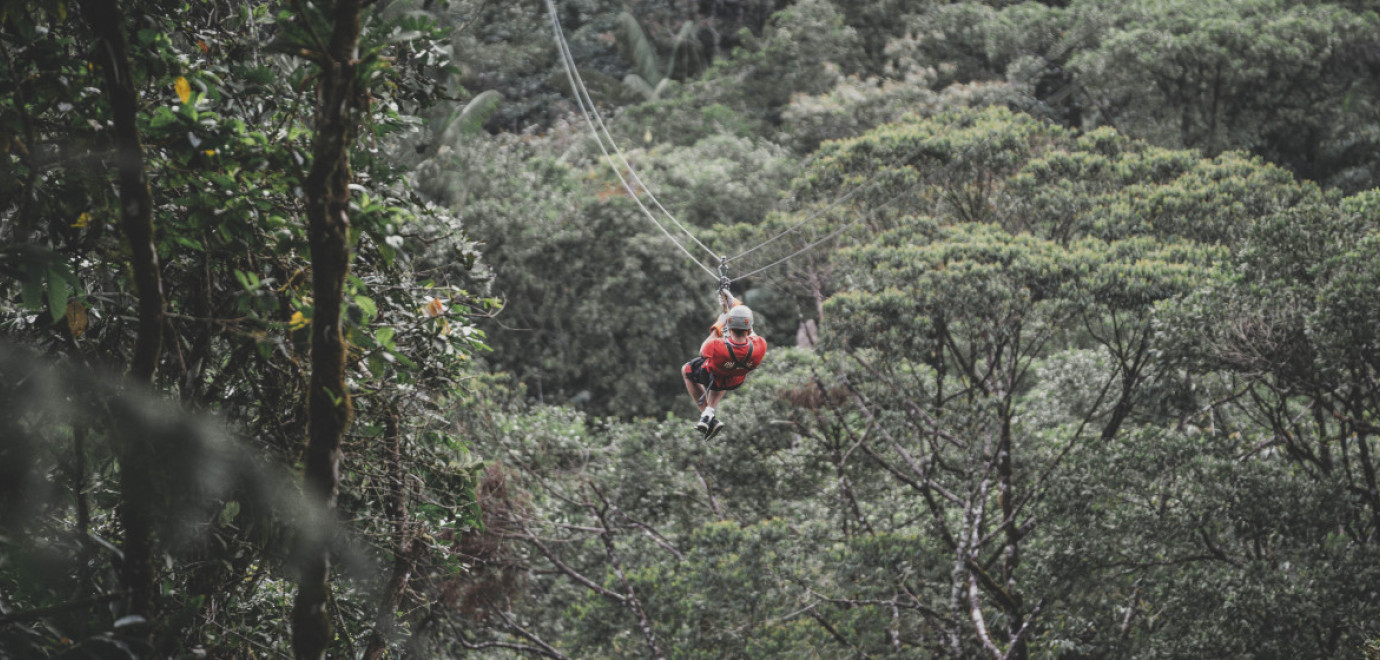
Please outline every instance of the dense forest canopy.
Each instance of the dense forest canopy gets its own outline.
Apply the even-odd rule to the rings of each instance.
[[[1371,3],[1310,1],[536,0],[11,0],[0,4],[0,658],[520,658],[1380,658],[1380,19]],[[721,265],[771,347],[764,363],[719,408],[727,430],[702,441],[679,373],[714,321]]]

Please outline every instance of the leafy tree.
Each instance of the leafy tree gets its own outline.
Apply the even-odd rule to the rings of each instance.
[[[330,8],[321,8],[321,17],[309,13],[299,17],[309,38],[295,45],[302,53],[313,53],[318,71],[315,135],[313,141],[311,168],[304,182],[312,273],[313,311],[311,338],[311,366],[308,387],[309,440],[307,444],[304,475],[309,496],[318,498],[324,510],[333,510],[338,492],[341,446],[354,413],[345,374],[347,349],[342,328],[342,309],[345,299],[344,285],[350,262],[350,150],[358,129],[357,116],[366,88],[360,83],[368,79],[377,65],[376,54],[360,58],[361,3],[343,1]],[[324,658],[334,633],[327,608],[330,591],[330,554],[325,529],[318,538],[307,537],[293,617],[293,650],[297,658]],[[316,36],[317,21],[329,37]]]
[[[1367,139],[1355,130],[1374,113],[1368,61],[1354,56],[1374,41],[1376,15],[1351,11],[1333,3],[1309,5],[1263,1],[1246,3],[1134,3],[1107,17],[1114,24],[1096,46],[1075,55],[1068,65],[1099,100],[1095,107],[1099,120],[1163,145],[1199,148],[1213,155],[1227,149],[1247,149],[1313,180],[1354,189],[1371,184],[1356,168],[1367,167]]]
[[[1260,420],[1262,438],[1311,477],[1323,483],[1341,482],[1353,495],[1347,528],[1361,534],[1376,523],[1377,500],[1371,496],[1373,440],[1366,420],[1373,414],[1368,405],[1374,356],[1370,354],[1368,271],[1361,258],[1374,236],[1373,194],[1363,194],[1335,204],[1314,203],[1270,215],[1254,227],[1228,266],[1236,276],[1219,287],[1202,292],[1176,312],[1174,329],[1180,353],[1203,368],[1235,375],[1241,396],[1213,407]],[[1184,332],[1203,332],[1191,345],[1183,341]],[[1192,320],[1193,312],[1206,314],[1205,320]],[[1204,323],[1207,318],[1223,318],[1223,323]]]
[[[308,396],[307,362],[311,329],[336,329],[339,365],[353,382],[357,436],[335,435],[343,443],[381,435],[389,443],[360,443],[343,465],[346,485],[373,488],[351,465],[375,463],[419,475],[384,498],[344,497],[342,506],[395,557],[394,574],[424,576],[458,571],[451,549],[438,542],[413,542],[446,528],[471,524],[474,462],[458,460],[468,449],[450,430],[432,420],[461,394],[465,371],[484,336],[468,320],[491,303],[462,288],[476,255],[449,215],[423,202],[386,155],[412,148],[417,114],[442,88],[430,83],[447,64],[434,22],[410,4],[364,13],[361,71],[370,93],[351,82],[342,102],[365,139],[340,141],[331,160],[308,155],[319,126],[309,126],[301,90],[311,87],[310,68],[277,50],[295,38],[309,43],[329,23],[319,14],[285,11],[275,17],[262,2],[228,8],[207,3],[184,15],[158,2],[134,12],[138,30],[112,23],[130,38],[129,71],[119,79],[135,91],[132,119],[143,143],[155,248],[166,306],[155,326],[166,338],[150,365],[154,389],[234,423],[271,464],[294,465],[309,423],[296,404]],[[136,625],[127,606],[101,609],[70,643],[43,636],[33,652],[44,656],[111,635],[139,638],[149,653],[174,654],[197,646],[229,658],[262,644],[283,653],[289,629],[278,617],[294,561],[288,543],[320,537],[321,527],[272,512],[295,507],[278,489],[256,500],[245,482],[205,495],[173,477],[220,468],[165,447],[168,436],[105,429],[106,417],[85,413],[74,421],[51,415],[6,437],[22,460],[15,468],[62,494],[50,508],[63,522],[53,534],[108,539],[109,553],[84,542],[64,546],[82,578],[72,591],[20,566],[3,579],[32,581],[6,608],[42,621],[48,608],[70,613],[128,590],[94,576],[138,556],[139,537],[112,515],[147,517],[149,577],[163,585]],[[14,185],[0,216],[6,238],[3,325],[8,336],[90,366],[121,365],[144,331],[127,309],[146,291],[126,264],[131,252],[107,229],[131,206],[103,168],[122,161],[109,146],[114,112],[104,104],[99,66],[88,66],[84,54],[94,49],[80,12],[65,16],[62,5],[6,5],[1,25],[6,85],[21,92],[4,100],[4,143],[22,146],[2,161]],[[312,294],[305,283],[331,269],[308,261],[307,164],[339,165],[343,158],[354,167],[335,171],[337,211],[348,209],[351,228],[335,235],[351,261],[338,259],[334,292]],[[330,611],[341,637],[301,636],[307,656],[359,637],[373,625],[379,633],[371,654],[399,644],[391,622],[373,610],[395,611],[397,596],[379,597],[359,583],[342,586]],[[407,516],[416,498],[441,487],[452,493],[456,506]],[[187,498],[197,532],[161,513]],[[50,455],[24,449],[44,436],[56,438]],[[91,405],[120,407],[109,391],[97,390]],[[6,542],[6,556],[23,556],[27,544]],[[240,629],[264,631],[252,641],[234,635]],[[433,584],[418,577],[412,588],[429,594]],[[9,415],[23,398],[0,400]],[[137,461],[121,452],[143,447]]]
[[[859,48],[855,31],[845,25],[837,10],[828,1],[802,0],[774,16],[771,26],[757,43],[747,44],[730,59],[717,63],[705,76],[712,80],[742,76],[729,93],[730,104],[747,108],[750,114],[774,124],[779,123],[779,111],[789,102],[791,93],[817,93],[827,90],[838,77],[839,66],[850,70],[852,60],[857,57]]]
[[[473,649],[532,647],[547,655],[832,657],[843,654],[937,657],[1080,655],[1147,657],[1265,653],[1319,657],[1358,653],[1372,607],[1331,615],[1368,599],[1347,575],[1369,575],[1372,551],[1345,481],[1320,479],[1277,450],[1267,408],[1246,408],[1245,378],[1209,364],[1200,349],[1221,344],[1201,323],[1224,315],[1200,310],[1240,277],[1226,269],[1258,235],[1296,246],[1317,234],[1300,223],[1269,218],[1335,214],[1336,198],[1255,159],[1166,151],[1103,130],[1079,136],[1000,109],[905,120],[824,148],[793,185],[798,203],[825,205],[867,175],[869,183],[834,211],[773,217],[763,227],[807,220],[784,253],[838,226],[843,249],[824,247],[781,265],[783,286],[817,277],[823,336],[813,352],[781,349],[736,397],[724,442],[687,443],[663,421],[601,422],[565,411],[508,409],[485,432],[532,500],[505,519],[511,563],[532,588],[477,617]],[[1294,282],[1290,267],[1264,264],[1250,268]],[[1276,414],[1297,424],[1308,407],[1301,402]],[[1311,252],[1293,251],[1300,263],[1318,263]],[[752,228],[719,228],[724,237]]]
[[[595,102],[639,178],[630,192],[608,168],[574,108],[544,15],[526,5],[485,2],[100,3],[37,1],[0,4],[0,328],[25,350],[0,345],[0,655],[134,657],[303,655],[469,657],[1363,657],[1377,638],[1375,429],[1376,199],[1369,187],[1374,15],[1362,2],[898,3],[888,0],[560,1],[556,9]],[[703,337],[720,258],[774,346],[768,361],[724,407],[727,431],[700,443],[677,413],[690,410],[675,371]],[[643,215],[651,193],[685,226],[661,231]]]
[[[138,297],[139,321],[130,368],[132,378],[150,384],[154,379],[163,337],[163,294],[159,263],[154,244],[152,199],[146,174],[139,129],[136,123],[137,100],[124,32],[125,17],[116,5],[108,3],[87,2],[82,4],[82,13],[95,35],[95,49],[104,55],[101,64],[113,119],[115,156],[120,204],[120,224],[130,247],[134,287]],[[123,583],[129,594],[129,610],[133,615],[146,616],[152,614],[155,583],[152,552],[152,529],[145,513],[150,509],[151,498],[142,486],[147,480],[142,467],[150,461],[147,449],[137,441],[130,441],[121,453],[123,503],[119,510],[125,533],[124,555],[122,563]],[[65,288],[65,284],[50,281],[50,288]]]
[[[623,80],[624,85],[649,100],[656,100],[675,74],[682,78],[703,69],[707,62],[697,37],[694,23],[687,20],[674,35],[663,65],[655,47],[635,17],[625,11],[618,16],[618,33],[620,45],[636,72],[627,74]]]

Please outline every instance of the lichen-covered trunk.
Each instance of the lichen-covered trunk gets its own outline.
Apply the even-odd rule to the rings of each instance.
[[[356,132],[359,91],[355,73],[360,25],[360,0],[339,0],[334,7],[334,24],[327,51],[321,64],[312,165],[305,184],[314,302],[308,403],[309,437],[305,458],[304,484],[307,496],[319,506],[323,520],[304,531],[299,587],[293,611],[293,645],[296,658],[315,660],[323,658],[335,634],[327,608],[330,596],[330,538],[338,486],[342,442],[353,412],[345,377],[346,346],[342,330],[344,286],[349,264],[349,185],[351,177],[349,151]]]
[[[152,202],[137,122],[138,98],[132,78],[127,45],[123,31],[124,17],[115,0],[83,0],[79,8],[97,41],[93,50],[102,70],[114,126],[114,153],[119,195],[120,225],[130,245],[130,263],[137,295],[138,321],[130,373],[135,382],[152,385],[161,350],[164,304],[158,257],[153,241]],[[121,501],[118,514],[125,533],[122,551],[121,576],[127,595],[128,613],[151,617],[155,590],[153,526],[149,515],[154,508],[148,480],[142,473],[150,463],[150,451],[139,438],[128,438],[120,453]]]

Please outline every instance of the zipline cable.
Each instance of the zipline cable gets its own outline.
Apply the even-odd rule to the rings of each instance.
[[[760,268],[731,279],[730,283],[742,280],[769,269],[793,258],[835,237],[843,231],[851,227],[861,221],[861,216],[818,240],[809,244],[793,253],[785,257]]]
[[[860,185],[831,201],[824,207],[768,239],[744,251],[730,257],[721,258],[721,267],[739,259],[773,242],[798,229],[844,201],[853,197],[865,188],[879,188],[881,183],[874,183],[870,186]],[[736,282],[780,264],[835,237],[845,229],[863,218],[858,218],[826,236],[783,258],[743,275],[734,278],[729,282]],[[1068,38],[1051,46],[1046,53],[1039,55],[1046,65],[1055,64],[1054,59],[1071,49],[1087,35],[1076,38]],[[902,163],[911,163],[926,146],[921,144],[904,159]],[[955,158],[946,163],[941,172],[949,170],[962,159]],[[1056,95],[1079,85],[1076,80],[1066,84]],[[988,139],[983,139],[977,144],[971,146],[963,153],[964,157],[979,145],[987,143]],[[878,206],[876,211],[888,206],[896,200],[897,196]]]
[[[582,114],[615,174],[642,211],[666,235],[668,239],[705,271],[720,281],[721,286],[741,280],[780,264],[833,238],[849,227],[861,221],[861,217],[797,251],[768,265],[732,279],[727,278],[723,268],[730,262],[739,259],[778,240],[868,188],[875,188],[881,185],[859,186],[832,200],[824,207],[772,237],[731,257],[723,257],[704,244],[663,206],[620,150],[603,120],[579,73],[562,29],[553,0],[545,0],[564,69]],[[720,262],[720,270],[717,274],[687,250],[638,198],[636,191],[617,167],[610,152],[611,147],[632,178],[646,193],[656,207],[696,244]],[[904,160],[908,162],[918,155],[921,146]],[[888,206],[893,199],[877,208]],[[604,140],[608,141],[608,148],[604,144]]]
[[[823,208],[803,219],[772,237],[750,248],[730,257],[724,259],[725,263],[732,262],[774,242],[808,223],[844,201],[854,196],[863,190],[863,186],[858,186],[844,195],[836,198]]]
[[[655,206],[678,228],[695,243],[715,259],[722,260],[721,256],[703,243],[678,220],[659,202],[649,186],[644,182],[619,148],[605,124],[576,67],[568,43],[565,39],[553,0],[545,0],[563,66],[581,112],[611,168],[629,194],[648,218],[659,227],[668,238],[700,267],[716,279],[721,277],[689,252],[640,200],[636,191],[618,168],[609,151],[610,147],[638,186],[644,191]],[[608,142],[608,148],[604,143],[605,138]]]
[[[899,200],[902,196],[896,195],[886,201],[874,207],[866,215],[861,215],[819,239],[810,243],[789,255],[760,268],[730,279],[730,283],[745,279],[783,263],[821,244],[833,239],[843,232],[864,220],[875,217],[877,213]],[[855,193],[862,188],[858,188],[853,191]],[[830,207],[835,205],[830,203]]]
[[[740,281],[790,260],[836,237],[844,231],[864,220],[876,216],[878,212],[892,205],[901,198],[901,194],[896,194],[869,210],[866,215],[861,215],[823,237],[784,257],[766,265],[728,280],[729,283]],[[803,220],[794,224],[771,238],[737,255],[724,259],[724,264],[756,250],[798,229],[836,206],[866,189],[877,189],[882,185],[879,181],[868,186],[860,185],[830,201],[825,207],[813,213]],[[938,172],[924,177],[928,180],[951,169],[962,158],[955,158],[946,163]],[[910,164],[925,147],[924,143],[909,154],[901,163]],[[964,151],[964,157],[979,145],[973,145]],[[984,139],[978,144],[985,143],[988,139]]]
[[[859,217],[789,255],[757,269],[730,279],[726,275],[727,264],[754,252],[797,230],[867,188],[874,189],[882,185],[878,182],[868,186],[860,185],[830,201],[827,205],[761,243],[730,257],[722,256],[704,244],[663,206],[620,150],[603,120],[576,68],[568,43],[564,36],[553,0],[545,0],[563,65],[581,113],[615,174],[639,208],[666,236],[670,241],[703,270],[720,282],[720,292],[724,291],[727,285],[747,278],[790,260],[836,237],[849,228],[899,200],[899,194],[873,208],[867,215]],[[656,207],[682,232],[720,263],[718,274],[688,251],[641,201],[636,191],[617,167],[609,148],[616,154],[633,179],[646,193]],[[903,160],[908,163],[913,160],[926,145],[922,144]],[[962,159],[951,159],[941,170],[949,170]],[[1050,55],[1044,55],[1043,60],[1050,62]],[[972,145],[964,153],[972,150],[979,145]],[[605,147],[605,138],[610,146]]]
[[[869,186],[859,185],[846,193],[836,197],[823,207],[770,238],[750,248],[730,257],[724,257],[723,263],[729,263],[749,254],[781,238],[798,229],[841,203],[850,199],[867,188],[875,189],[880,187],[880,183],[875,182]],[[922,144],[905,157],[902,164],[910,164],[927,145]]]
[[[583,98],[610,147],[624,165],[632,179],[646,194],[656,208],[692,241],[715,259],[721,259],[720,255],[702,242],[661,203],[651,188],[644,180],[619,148],[592,99],[573,59],[569,46],[562,33],[558,33],[565,61],[579,88],[579,93]]]

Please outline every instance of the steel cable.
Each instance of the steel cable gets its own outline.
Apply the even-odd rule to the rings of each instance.
[[[676,227],[715,259],[720,259],[719,255],[700,241],[661,204],[618,147],[603,121],[576,68],[567,42],[564,37],[553,0],[546,0],[555,38],[565,71],[580,110],[602,152],[619,180],[637,205],[650,220],[688,257],[717,280],[721,277],[697,258],[662,224],[640,199],[636,190],[617,166],[609,150],[613,150],[636,183]]]

